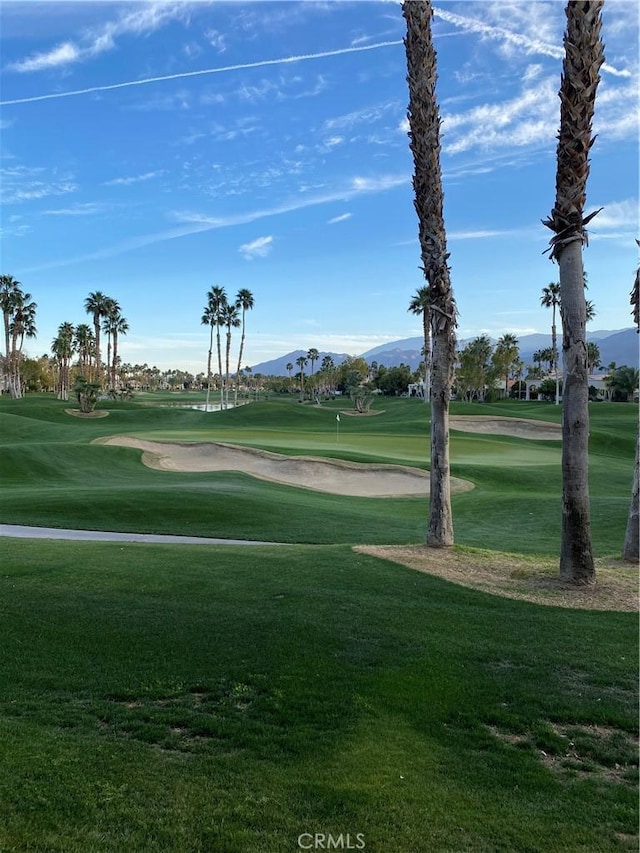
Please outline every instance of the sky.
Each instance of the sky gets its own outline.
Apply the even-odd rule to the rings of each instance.
[[[421,335],[421,320],[406,310],[413,294],[423,283],[412,184],[413,164],[408,141],[405,26],[400,3],[332,0],[283,2],[111,2],[4,0],[1,5],[1,273],[15,276],[38,304],[38,338],[25,344],[32,357],[47,352],[61,322],[90,323],[83,300],[95,290],[116,298],[131,328],[118,345],[123,362],[205,371],[208,332],[200,323],[208,289],[220,284],[232,300],[242,287],[251,290],[256,306],[248,313],[244,363],[251,366],[301,348],[358,354],[389,341]],[[558,267],[544,254],[552,233],[540,223],[553,209],[565,3],[513,0],[441,0],[434,5],[433,34],[438,57],[438,97],[442,121],[442,167],[451,279],[459,313],[458,337],[549,332],[550,311],[539,306],[542,287],[558,279]],[[598,90],[586,211],[605,208],[590,224],[584,265],[597,314],[591,330],[631,327],[629,296],[638,261],[638,4],[624,0],[606,0],[602,19],[606,58]]]

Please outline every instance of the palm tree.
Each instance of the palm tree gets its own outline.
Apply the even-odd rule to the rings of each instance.
[[[11,397],[20,396],[19,391],[15,386],[12,368],[13,362],[11,343],[11,324],[17,310],[24,300],[24,293],[20,282],[10,275],[0,275],[0,305],[3,315],[5,339],[4,366],[9,390]]]
[[[12,276],[4,274],[0,276],[0,307],[3,314],[5,341],[5,349],[4,353],[5,369],[8,377],[9,373],[10,351],[10,324],[15,308],[21,297],[22,293],[22,286],[20,282]]]
[[[559,358],[557,344],[556,315],[556,310],[560,305],[560,283],[551,283],[543,288],[541,300],[542,307],[552,307],[552,325],[551,329],[553,360],[553,365],[552,369],[555,370],[556,391],[555,400],[557,406],[559,403],[559,386],[558,363]]]
[[[429,306],[433,345],[431,432],[430,510],[427,544],[436,547],[451,546],[454,540],[450,490],[449,438],[449,409],[455,362],[455,346],[456,308],[451,287],[443,212],[443,195],[440,162],[440,119],[436,95],[436,57],[431,34],[432,6],[430,0],[406,0],[401,7],[408,26],[405,44],[408,68],[410,145],[414,162],[414,203],[419,222],[419,235],[424,276],[429,288]]]
[[[314,366],[315,362],[319,359],[319,351],[315,348],[310,348],[307,353],[307,357],[311,364],[311,374],[313,377],[314,371]]]
[[[227,330],[226,337],[226,360],[225,362],[226,368],[224,384],[224,408],[228,408],[228,392],[230,365],[231,336],[232,337],[231,329],[240,327],[241,323],[237,305],[232,305],[227,303],[222,309],[220,315],[221,325],[225,326]]]
[[[287,370],[290,382],[291,382],[293,366],[294,366],[293,363],[289,362],[286,365],[286,370]]]
[[[597,343],[589,341],[587,344],[587,369],[589,375],[593,374],[595,369],[602,366],[601,361],[601,356],[599,347]]]
[[[321,364],[321,370],[326,376],[325,390],[329,393],[333,393],[333,382],[334,362],[333,358],[330,354],[326,354],[323,358]]]
[[[422,316],[423,332],[423,344],[422,353],[424,358],[425,384],[424,402],[426,403],[430,400],[431,360],[430,310],[429,309],[429,287],[426,285],[417,289],[409,304],[408,311],[417,316]]]
[[[9,327],[11,338],[11,350],[10,363],[11,385],[15,392],[14,397],[22,398],[22,385],[20,375],[20,363],[22,356],[22,349],[25,337],[34,339],[37,335],[35,320],[37,306],[29,293],[23,293],[17,303]]]
[[[247,400],[250,400],[251,396],[251,381],[252,369],[250,365],[246,365],[244,369],[246,376],[247,393],[246,394]]]
[[[306,366],[308,359],[303,354],[296,359],[296,363],[300,369],[301,393],[300,401],[303,402],[304,400],[304,367]]]
[[[509,396],[508,380],[513,368],[517,361],[519,352],[518,347],[518,337],[510,333],[506,333],[499,338],[493,356],[493,362],[498,373],[505,378],[505,397]]]
[[[207,304],[204,309],[201,319],[201,323],[210,327],[210,334],[207,364],[207,393],[206,398],[205,411],[209,411],[209,405],[211,381],[211,367],[213,344],[213,331],[216,324],[217,317],[214,313],[210,304]]]
[[[250,290],[246,289],[240,289],[237,294],[236,299],[236,307],[242,311],[241,320],[241,324],[242,328],[236,375],[236,381],[234,397],[234,406],[237,405],[239,380],[241,366],[245,339],[245,318],[247,310],[252,310],[254,306],[254,297]]]
[[[118,375],[117,371],[118,361],[118,342],[119,336],[126,335],[129,329],[128,320],[119,314],[112,318],[110,329],[113,342],[112,365],[112,388],[116,389],[118,385]]]
[[[622,554],[624,560],[637,564],[640,556],[640,424],[638,424],[636,440],[636,450],[632,494]],[[638,333],[640,333],[640,266],[636,272],[634,283],[630,296],[630,302],[634,321]]]
[[[78,355],[78,364],[85,375],[88,370],[90,359],[95,349],[95,342],[93,332],[88,324],[78,324],[75,329],[74,336],[74,347]]]
[[[57,398],[64,401],[69,400],[69,366],[73,351],[74,332],[74,328],[72,324],[68,322],[64,322],[59,326],[57,336],[53,340],[51,346],[52,351],[58,362],[58,393]]]
[[[220,329],[223,324],[222,319],[222,312],[227,303],[226,293],[224,288],[216,285],[207,292],[207,303],[203,311],[201,324],[210,326],[210,338],[208,354],[207,375],[207,387],[206,408],[208,411],[211,382],[211,366],[213,343],[213,331],[215,325],[216,329],[218,366],[218,377],[222,383],[222,363],[221,350]],[[221,390],[221,408],[223,403]]]
[[[603,0],[584,2],[568,1],[566,8],[567,27],[564,35],[565,55],[560,90],[560,128],[558,136],[555,204],[545,225],[553,231],[550,247],[551,258],[558,262],[561,294],[563,339],[563,428],[562,461],[563,502],[560,577],[577,585],[596,582],[591,541],[588,478],[588,440],[589,430],[588,385],[586,350],[586,312],[582,248],[586,240],[586,225],[598,211],[585,217],[586,187],[589,171],[589,151],[593,143],[592,124],[600,68],[605,58],[601,35]]]
[[[221,341],[220,329],[224,324],[222,320],[222,314],[227,302],[226,292],[224,288],[216,285],[207,293],[208,303],[212,313],[216,327],[217,352],[218,362],[218,375],[221,386],[221,407],[223,402],[222,397],[223,390],[222,386],[223,378],[222,370]]]
[[[107,297],[102,323],[102,331],[107,337],[107,358],[106,363],[107,379],[108,383],[112,381],[111,359],[112,343],[111,321],[120,314],[120,307],[117,301],[111,297]]]
[[[98,290],[89,294],[84,303],[85,311],[93,317],[94,332],[95,338],[95,353],[96,375],[97,381],[101,383],[102,379],[101,340],[100,336],[101,330],[101,319],[105,317],[108,313],[113,300]]]

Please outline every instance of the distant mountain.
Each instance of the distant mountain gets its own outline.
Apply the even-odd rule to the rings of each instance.
[[[632,367],[638,367],[640,358],[639,349],[640,337],[634,327],[626,330],[608,333],[605,339],[597,341],[600,349],[602,363],[605,367],[612,362],[615,362],[618,366],[625,365]]]
[[[416,350],[419,352],[423,345],[423,339],[421,336],[409,338],[387,343],[376,347],[361,354],[369,362],[372,360],[378,360],[378,356],[393,350],[412,352]]]
[[[605,366],[612,362],[621,365],[637,366],[639,359],[639,337],[634,327],[623,330],[613,331],[608,330],[589,332],[588,340],[598,344],[600,350],[602,364]],[[369,363],[374,360],[388,367],[397,366],[402,363],[409,365],[415,371],[422,360],[421,352],[423,340],[420,336],[381,345],[362,354]],[[551,334],[536,333],[519,337],[520,357],[525,364],[533,364],[533,354],[537,351],[551,346]],[[458,349],[463,349],[473,338],[458,340]],[[558,335],[558,347],[561,351],[562,336]],[[491,341],[495,345],[496,339]]]
[[[302,356],[307,356],[307,350],[295,350],[281,357],[260,363],[252,366],[252,373],[260,373],[267,376],[287,376],[289,373],[286,366],[289,362],[293,365],[292,376],[299,372],[299,368],[296,364],[296,359]],[[333,359],[335,366],[341,363],[349,356],[344,353],[336,353],[324,351],[319,351],[319,358],[314,364],[314,373],[319,370],[323,359],[326,355],[330,355]],[[305,374],[308,375],[311,370],[311,365],[309,361],[305,369]]]
[[[608,330],[589,332],[588,340],[598,344],[601,355],[601,362],[605,366],[613,362],[619,365],[637,366],[639,361],[639,337],[634,327],[613,332]],[[414,371],[422,361],[421,351],[423,343],[422,337],[413,337],[386,343],[360,354],[369,364],[375,361],[379,365],[390,367],[406,364]],[[299,372],[295,360],[302,355],[306,356],[306,351],[296,350],[276,359],[252,366],[253,372],[268,375],[289,375],[285,365],[290,362],[294,365],[293,373]],[[551,346],[551,335],[538,333],[519,337],[520,357],[525,364],[532,364],[534,352]],[[330,355],[337,366],[347,358],[347,354],[322,351],[313,370],[319,370],[324,355]],[[464,348],[473,338],[458,340],[458,349]],[[561,351],[562,336],[558,336],[558,346]],[[492,339],[494,346],[497,340]]]

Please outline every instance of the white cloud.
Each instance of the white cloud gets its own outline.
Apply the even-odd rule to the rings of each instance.
[[[352,213],[345,213],[340,215],[339,215],[328,220],[328,224],[335,224],[340,222],[345,221],[352,217]]]
[[[622,201],[603,204],[588,205],[588,210],[604,208],[590,223],[588,227],[589,232],[596,234],[606,231],[624,229],[637,233],[639,229],[639,199],[631,198]]]
[[[80,58],[80,51],[74,44],[68,42],[61,44],[47,52],[34,55],[25,59],[9,65],[9,69],[21,72],[30,72],[53,68],[69,64],[76,61]]]
[[[78,187],[69,176],[60,178],[56,177],[46,180],[45,169],[38,167],[29,168],[22,166],[0,169],[0,192],[2,203],[7,204],[35,200],[51,196],[64,195],[76,191]]]
[[[158,176],[165,174],[165,170],[159,170],[146,173],[136,176],[114,178],[108,181],[104,182],[104,186],[113,186],[120,185],[127,186],[132,184],[146,181]]]
[[[434,6],[434,16],[460,28],[465,32],[478,34],[485,40],[496,41],[513,49],[514,55],[541,55],[559,59],[564,58],[564,48],[560,43],[550,43],[534,35],[527,35],[509,30],[504,27],[491,25],[475,18],[459,15]],[[626,69],[618,69],[605,62],[601,69],[615,76],[627,77],[631,76],[631,72]],[[511,4],[500,4],[512,11],[518,7]],[[526,8],[527,14],[535,4],[530,4]]]
[[[450,113],[443,116],[443,152],[450,154],[457,154],[473,148],[491,149],[509,147],[517,147],[554,142],[559,120],[559,102],[557,96],[557,80],[547,77],[514,98],[500,103],[488,103],[477,106],[468,111],[455,114]]]
[[[399,105],[397,101],[392,101],[364,108],[350,113],[327,120],[324,125],[326,129],[350,129],[361,124],[370,124],[376,122],[384,115],[390,111],[397,110]]]
[[[45,216],[78,216],[93,215],[101,213],[105,211],[105,205],[100,203],[79,203],[67,208],[50,209],[41,212],[40,215]]]
[[[344,142],[344,137],[340,136],[332,136],[325,140],[323,144],[325,148],[330,149],[340,145]]]
[[[409,177],[405,175],[382,175],[371,177],[354,177],[351,182],[352,189],[357,192],[377,192],[382,191],[400,186],[404,184],[409,184]]]
[[[225,35],[212,28],[204,32],[204,37],[210,45],[220,53],[224,52],[226,49]]]
[[[107,22],[101,26],[88,31],[80,38],[78,43],[67,41],[47,51],[16,61],[8,66],[10,70],[25,73],[40,71],[55,68],[90,59],[116,47],[116,37],[123,35],[141,35],[155,30],[172,20],[183,17],[187,10],[186,3],[146,3],[132,11],[121,15],[114,21]]]
[[[245,260],[252,260],[256,257],[266,257],[270,252],[273,246],[273,236],[263,236],[240,246],[238,251],[242,254]]]

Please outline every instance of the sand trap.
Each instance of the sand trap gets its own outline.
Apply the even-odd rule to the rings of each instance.
[[[142,462],[149,467],[162,470],[188,472],[237,471],[259,478],[295,486],[342,495],[368,497],[390,497],[429,495],[429,473],[420,469],[397,465],[364,464],[310,457],[291,457],[260,450],[219,443],[178,444],[156,442],[123,435],[97,439],[97,443],[135,448],[143,451]],[[452,492],[457,493],[473,488],[473,483],[452,477],[451,484]]]
[[[504,435],[522,438],[548,440],[562,440],[562,430],[561,425],[550,422],[494,416],[450,416],[450,429],[476,433]]]

